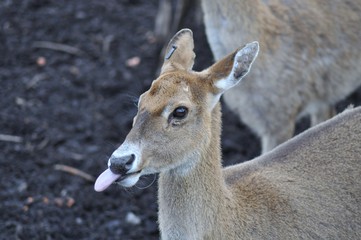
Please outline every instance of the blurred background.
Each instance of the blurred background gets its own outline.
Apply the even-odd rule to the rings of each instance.
[[[143,177],[140,183],[128,190],[116,185],[99,194],[93,190],[94,179],[105,169],[109,155],[121,144],[130,128],[136,109],[137,97],[149,87],[156,74],[161,61],[160,52],[168,36],[160,37],[155,29],[155,21],[161,0],[79,0],[75,1],[53,0],[2,0],[0,4],[0,212],[0,239],[158,239],[157,214],[157,175]],[[260,154],[259,140],[224,106],[222,142],[224,165],[245,161]],[[194,31],[196,59],[195,70],[202,70],[214,62],[205,36],[201,10],[196,3],[185,8],[183,20],[179,21],[178,28],[188,27]],[[361,89],[339,104],[338,108],[342,109],[351,102],[361,103]],[[308,126],[308,119],[303,119],[297,126],[298,133]]]

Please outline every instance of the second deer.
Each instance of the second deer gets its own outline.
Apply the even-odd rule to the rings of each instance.
[[[108,162],[108,169],[100,175],[95,184],[95,191],[103,191],[115,181],[125,187],[134,186],[142,175],[159,173],[159,225],[162,239],[218,239],[361,239],[361,108],[350,110],[297,136],[269,153],[248,162],[222,169],[220,144],[221,124],[221,114],[219,100],[222,94],[238,84],[249,71],[258,53],[258,42],[252,42],[230,54],[202,72],[196,72],[192,70],[194,59],[192,31],[185,29],[177,33],[170,42],[160,76],[153,82],[149,90],[142,94],[139,100],[137,114],[134,119],[133,126],[122,145],[113,153]]]
[[[260,43],[262,50],[255,64],[255,68],[242,83],[224,94],[224,99],[226,103],[240,118],[247,125],[261,138],[262,148],[262,153],[269,151],[279,144],[292,137],[297,119],[305,115],[311,115],[311,125],[315,125],[333,116],[335,112],[334,105],[357,89],[361,84],[361,1],[339,0],[326,1],[322,0],[265,1],[259,0],[202,0],[202,6],[207,37],[216,60],[220,60],[225,55],[237,48],[240,42],[248,42],[257,39]]]

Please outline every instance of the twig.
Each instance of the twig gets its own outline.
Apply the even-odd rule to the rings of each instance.
[[[82,171],[73,167],[72,167],[65,165],[60,164],[56,164],[55,166],[54,164],[54,169],[57,170],[66,172],[83,178],[88,181],[93,182],[95,181],[95,178],[89,174]]]
[[[42,48],[49,49],[57,51],[60,51],[75,55],[80,56],[85,54],[83,51],[75,47],[70,46],[65,44],[56,43],[47,41],[37,41],[33,43],[32,47],[35,48]]]
[[[34,76],[31,80],[26,86],[27,89],[33,88],[38,82],[43,80],[46,79],[47,75],[45,74],[38,74]]]
[[[10,135],[0,134],[0,141],[11,142],[17,143],[21,143],[23,140],[23,138],[22,137]]]
[[[110,35],[106,36],[103,40],[102,49],[104,53],[108,53],[110,48],[111,43],[114,39],[114,36],[113,35]]]

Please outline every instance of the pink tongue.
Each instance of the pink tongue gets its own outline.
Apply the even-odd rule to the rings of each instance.
[[[115,174],[109,169],[108,169],[104,171],[97,179],[94,186],[95,191],[99,192],[103,191],[107,188],[115,181],[119,178],[120,178],[121,175]]]

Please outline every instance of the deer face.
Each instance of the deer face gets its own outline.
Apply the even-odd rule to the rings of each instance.
[[[202,72],[195,72],[191,70],[194,62],[192,31],[186,29],[179,32],[173,37],[168,46],[168,52],[159,78],[154,81],[150,89],[141,95],[138,104],[138,111],[133,121],[133,126],[122,145],[114,152],[108,162],[108,169],[99,176],[95,185],[95,190],[100,191],[104,190],[113,182],[117,180],[122,185],[126,187],[133,186],[139,179],[141,175],[173,170],[180,174],[185,174],[196,164],[202,152],[207,150],[211,137],[212,112],[222,93],[239,82],[248,72],[258,52],[258,43],[251,43],[241,50],[233,53]]]
[[[133,121],[133,126],[122,145],[114,152],[109,160],[108,165],[111,172],[119,176],[119,183],[125,186],[131,186],[135,184],[141,175],[155,173],[172,169],[177,169],[184,172],[194,164],[194,155],[200,155],[199,151],[204,148],[210,140],[210,129],[211,113],[203,102],[207,101],[207,95],[200,89],[201,85],[196,83],[198,75],[185,72],[175,72],[162,75],[154,81],[150,89],[141,95],[138,105],[138,111]]]

